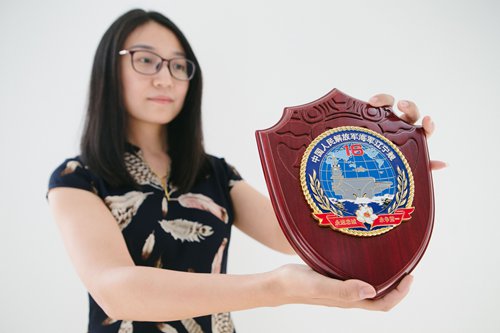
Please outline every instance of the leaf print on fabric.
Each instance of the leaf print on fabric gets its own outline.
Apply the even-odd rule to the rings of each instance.
[[[194,319],[191,318],[187,319],[181,320],[181,322],[184,326],[186,330],[190,333],[204,333],[203,329],[201,327]]]
[[[209,236],[213,234],[212,227],[196,222],[190,221],[183,219],[176,219],[174,220],[163,220],[159,222],[164,231],[172,235],[175,240],[181,240],[181,242],[187,241],[192,242],[199,242]]]
[[[111,211],[112,214],[116,219],[121,230],[125,229],[131,221],[133,216],[135,215],[141,205],[148,195],[152,194],[152,192],[146,193],[141,192],[137,191],[131,191],[122,196],[109,196],[105,197],[104,201]]]
[[[175,328],[170,325],[166,323],[159,323],[158,322],[157,327],[161,332],[166,333],[176,333],[178,332]]]
[[[107,317],[101,324],[104,326],[106,326],[116,323],[118,320],[113,319],[109,317]]]
[[[170,200],[177,200],[182,207],[188,208],[192,208],[207,211],[211,213],[222,221],[227,224],[229,219],[226,209],[217,204],[210,198],[202,194],[188,193],[182,195],[175,199]]]
[[[168,202],[166,197],[163,197],[162,202],[162,216],[165,218],[167,214],[168,210]]]
[[[133,333],[133,326],[132,321],[129,321],[123,320],[118,331],[118,333]]]
[[[142,255],[141,255],[143,260],[147,260],[151,254],[155,244],[155,241],[154,230],[147,238],[142,249]]]
[[[243,180],[229,180],[229,184],[228,185],[231,190],[233,186],[237,183]]]
[[[221,273],[221,267],[223,258],[223,254],[226,246],[228,242],[228,238],[224,238],[219,248],[214,257],[212,264],[212,273],[217,274]]]
[[[224,313],[213,314],[211,317],[212,327],[212,332],[215,333],[233,333],[234,331],[234,324],[230,315],[230,313],[226,312]]]
[[[126,152],[124,156],[125,163],[127,170],[134,180],[140,185],[149,185],[161,190],[163,189],[161,180],[155,174],[144,161],[142,154],[142,151],[138,151],[137,154],[134,154]]]
[[[234,325],[231,318],[229,313],[218,313],[211,316],[212,333],[232,333],[234,330]],[[224,238],[221,243],[214,257],[212,264],[212,274],[220,274],[222,266],[223,254],[228,242],[228,238]]]
[[[155,265],[154,267],[159,268],[163,268],[164,266],[161,256],[156,260]]]
[[[94,181],[91,181],[91,188],[93,193],[99,196],[99,193],[95,185]]]
[[[77,161],[70,161],[66,163],[66,167],[65,168],[61,173],[60,175],[63,176],[73,173],[76,169],[78,167],[82,167],[82,165]]]

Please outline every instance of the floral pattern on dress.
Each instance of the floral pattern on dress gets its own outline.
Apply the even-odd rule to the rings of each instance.
[[[49,188],[62,187],[72,187],[86,190],[99,196],[110,211],[119,226],[133,261],[137,265],[188,272],[222,274],[226,272],[227,254],[234,215],[229,192],[236,182],[241,181],[241,177],[233,167],[220,158],[209,156],[211,170],[192,187],[189,192],[182,193],[167,180],[163,182],[149,167],[145,162],[140,149],[130,148],[125,155],[124,159],[127,170],[140,187],[113,188],[100,177],[91,171],[79,157],[66,160],[53,172],[49,184]],[[229,313],[222,313],[168,322],[144,322],[109,318],[89,294],[89,332],[122,333],[138,333],[215,332],[219,333],[234,332],[234,326]]]
[[[159,222],[164,231],[172,235],[173,238],[182,242],[186,241],[191,242],[199,242],[207,237],[211,236],[213,233],[212,227],[202,224],[198,222],[189,221],[184,219],[177,219],[173,220],[163,220]]]
[[[148,195],[152,194],[152,192],[145,193],[137,191],[132,191],[120,196],[108,196],[104,198],[104,201],[110,210],[112,214],[115,218],[121,230],[125,229],[129,224],[141,205],[144,201]]]
[[[162,183],[158,176],[156,175],[144,161],[142,152],[140,150],[135,153],[126,152],[124,157],[126,168],[129,173],[136,182],[140,185],[149,185],[162,190]]]

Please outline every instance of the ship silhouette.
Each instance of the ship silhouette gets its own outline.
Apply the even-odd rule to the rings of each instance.
[[[372,199],[377,194],[391,187],[393,182],[387,181],[378,181],[373,177],[347,178],[344,177],[337,160],[334,156],[333,158],[332,165],[332,188],[335,193],[344,199],[351,200],[355,200],[358,198],[367,198]]]

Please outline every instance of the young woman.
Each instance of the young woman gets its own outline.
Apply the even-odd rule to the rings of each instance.
[[[286,265],[270,272],[248,275],[226,275],[227,250],[233,224],[244,232],[272,249],[285,253],[295,253],[280,230],[269,200],[243,181],[236,170],[223,159],[207,155],[203,148],[200,110],[202,90],[202,72],[190,46],[183,34],[172,22],[159,13],[132,10],[116,20],[104,35],[97,50],[92,71],[86,124],[81,141],[81,155],[64,161],[50,177],[48,197],[50,206],[72,261],[90,296],[89,332],[230,332],[234,330],[229,311],[291,303],[315,304],[340,307],[356,307],[374,310],[388,310],[398,303],[408,292],[412,277],[406,277],[396,289],[380,300],[368,300],[376,294],[373,287],[359,280],[339,281],[325,277],[302,265]],[[418,120],[418,110],[411,101],[397,104],[409,123]],[[392,105],[394,101],[389,95],[377,95],[369,101],[374,106]],[[427,116],[422,123],[429,136],[433,130],[432,121]],[[443,165],[438,162],[433,162],[436,169]]]

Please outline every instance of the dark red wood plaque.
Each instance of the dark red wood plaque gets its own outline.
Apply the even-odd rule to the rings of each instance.
[[[389,106],[378,108],[344,94],[334,88],[330,93],[315,101],[304,105],[286,108],[280,121],[271,128],[255,132],[265,177],[273,206],[283,232],[296,251],[307,264],[323,275],[340,279],[361,279],[373,285],[377,291],[377,299],[395,287],[402,277],[412,271],[424,254],[432,232],[434,216],[434,199],[431,173],[425,135],[421,127],[408,124],[395,115]]]

